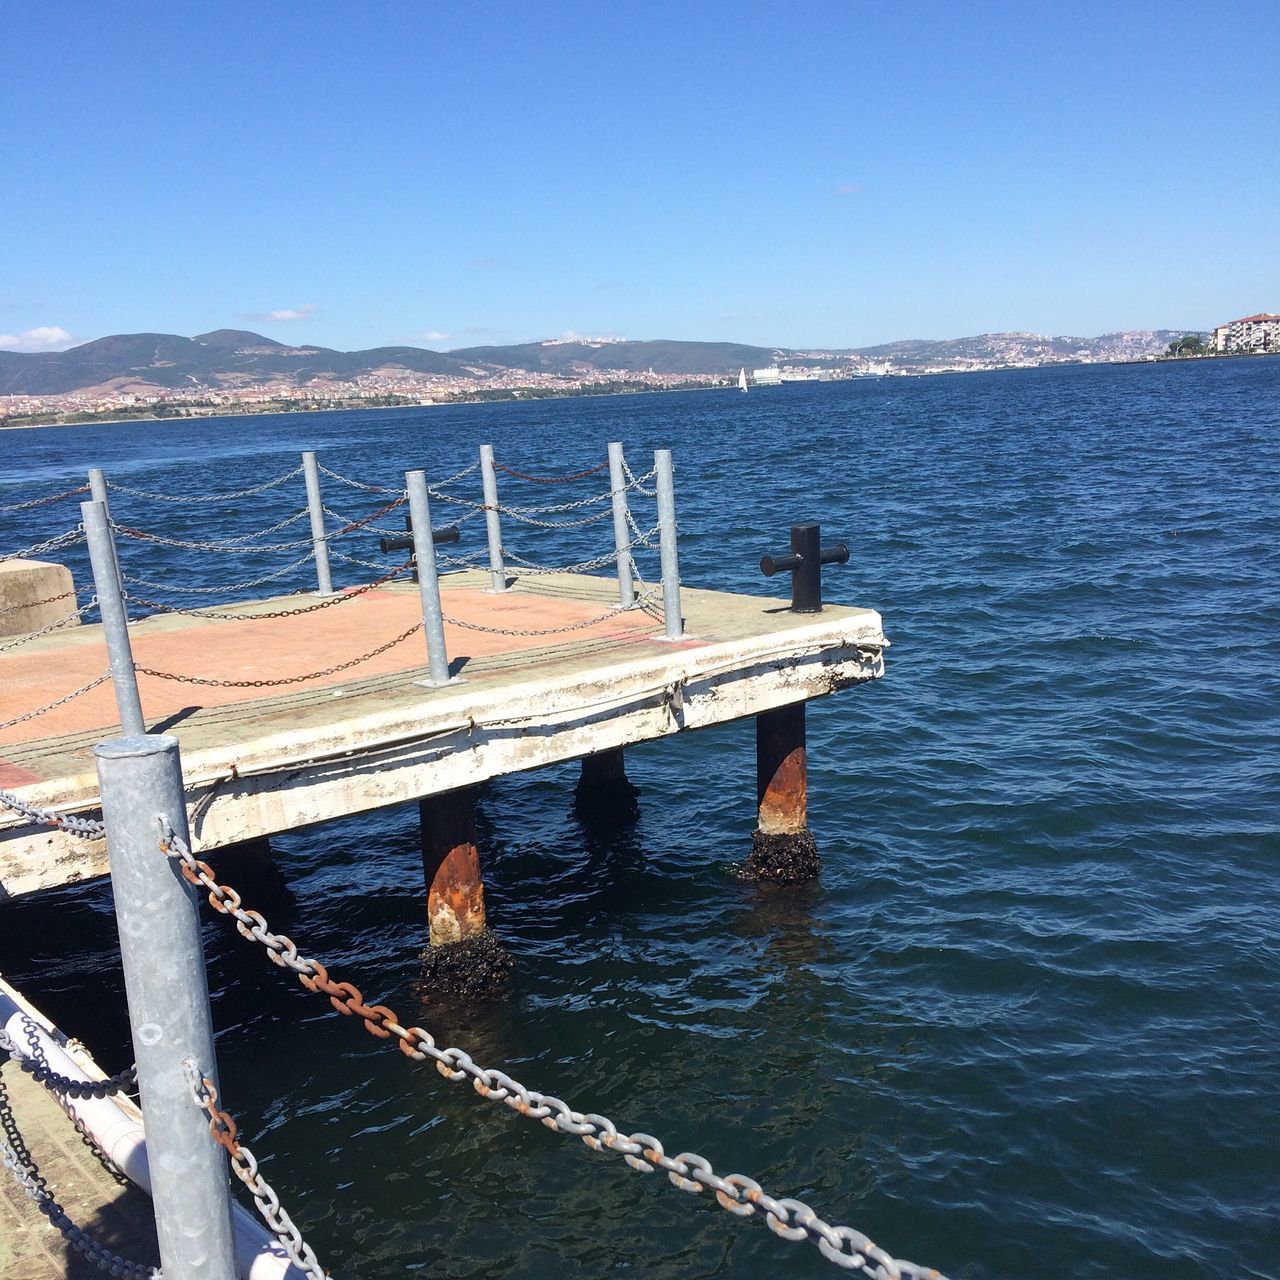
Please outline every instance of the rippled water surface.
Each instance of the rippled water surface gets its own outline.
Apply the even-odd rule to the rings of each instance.
[[[810,707],[811,818],[826,862],[820,885],[763,892],[735,877],[753,820],[753,731],[748,721],[633,750],[629,770],[643,790],[639,825],[610,839],[586,833],[571,816],[572,767],[512,777],[485,788],[479,809],[492,920],[519,964],[515,998],[481,1010],[419,1004],[412,990],[425,924],[414,809],[391,810],[276,839],[293,901],[274,903],[274,922],[377,998],[526,1082],[801,1198],[901,1255],[963,1277],[1274,1277],[1279,1271],[1280,887],[1280,551],[1280,359],[1071,369],[724,392],[8,433],[0,502],[52,489],[97,463],[121,484],[176,493],[240,487],[285,471],[306,447],[337,471],[384,484],[412,465],[438,478],[466,464],[485,440],[515,466],[548,473],[590,466],[618,438],[637,464],[655,446],[675,449],[684,578],[693,584],[780,594],[754,567],[796,519],[816,518],[854,554],[826,579],[830,598],[879,608],[892,641],[884,680]],[[820,1256],[516,1117],[378,1044],[289,981],[219,920],[205,927],[226,1098],[324,1262],[342,1276],[672,1277],[836,1274]],[[0,905],[0,968],[113,1069],[129,1059],[108,887],[97,884]],[[297,482],[222,513],[116,498],[117,520],[184,535],[252,532],[301,504]],[[131,542],[123,553],[138,572],[215,583],[261,572],[263,559],[192,556],[186,564]],[[4,520],[4,550],[67,527],[71,503]],[[600,550],[598,527],[529,546],[540,560]],[[330,484],[334,508],[363,515],[377,500]]]

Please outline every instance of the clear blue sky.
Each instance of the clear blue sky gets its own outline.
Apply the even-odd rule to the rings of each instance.
[[[1275,3],[869,3],[610,3],[161,2],[10,0],[1,10],[0,347],[29,347],[115,332],[250,327],[282,340],[350,348],[404,342],[440,348],[580,333],[838,346],[1012,329],[1087,335],[1120,328],[1203,327],[1280,304],[1280,12]]]

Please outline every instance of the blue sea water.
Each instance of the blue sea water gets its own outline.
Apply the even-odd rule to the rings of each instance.
[[[492,922],[518,961],[518,989],[508,1002],[471,1010],[419,1001],[412,987],[425,926],[414,810],[392,810],[281,837],[274,843],[293,896],[272,919],[335,971],[488,1065],[757,1180],[956,1278],[1277,1276],[1278,1261],[1280,1018],[1280,359],[1012,372],[722,392],[11,432],[0,502],[54,489],[99,464],[120,484],[175,493],[239,488],[286,470],[306,447],[338,471],[380,484],[417,465],[436,478],[466,465],[484,440],[516,467],[539,472],[580,470],[620,438],[635,465],[655,446],[675,450],[683,578],[694,585],[783,594],[755,566],[803,518],[851,545],[849,567],[827,571],[828,598],[879,608],[892,642],[884,680],[810,706],[811,819],[826,862],[818,885],[762,890],[736,877],[754,817],[753,732],[746,722],[632,750],[628,767],[642,790],[639,825],[609,839],[585,831],[571,816],[572,767],[517,776],[485,788],[479,811]],[[378,1044],[287,979],[219,920],[205,928],[225,1097],[284,1200],[335,1274],[377,1280],[409,1274],[563,1280],[631,1273],[663,1278],[833,1275],[822,1257],[496,1107]],[[0,969],[114,1069],[130,1057],[108,887],[96,883],[0,905]],[[117,520],[186,536],[250,532],[300,505],[297,483],[222,511],[116,498]],[[216,583],[261,572],[263,559],[174,555],[132,542],[122,552],[137,573]],[[3,519],[2,551],[60,530],[74,520],[71,504]],[[598,527],[529,544],[538,560],[600,550]],[[329,483],[333,507],[360,515],[377,500]]]

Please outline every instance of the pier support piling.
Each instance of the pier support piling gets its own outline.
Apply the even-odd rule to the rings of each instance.
[[[582,758],[580,775],[574,794],[574,813],[584,825],[597,829],[624,827],[635,821],[639,813],[638,798],[639,790],[626,775],[624,748],[614,748]]]
[[[798,883],[816,878],[820,870],[820,858],[807,821],[807,762],[804,701],[756,715],[756,743],[758,822],[746,868],[748,878],[779,883]]]
[[[426,886],[429,946],[423,953],[422,985],[428,994],[438,991],[465,997],[485,996],[506,987],[513,963],[486,925],[484,893],[476,835],[473,788],[467,787],[420,799],[421,845]]]

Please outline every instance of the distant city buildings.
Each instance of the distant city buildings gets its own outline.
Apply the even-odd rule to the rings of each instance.
[[[1280,352],[1280,314],[1260,313],[1217,326],[1212,332],[1211,346],[1214,351],[1221,353],[1271,353]]]

